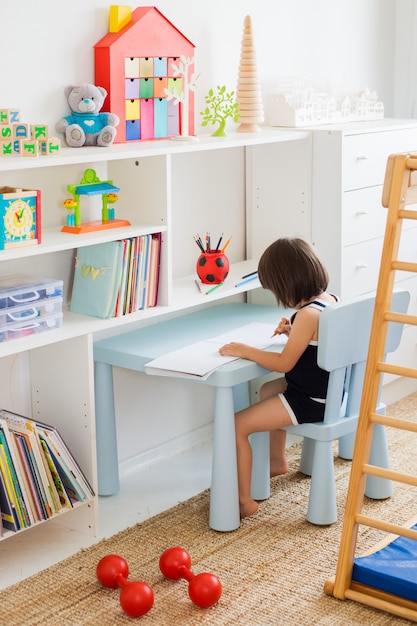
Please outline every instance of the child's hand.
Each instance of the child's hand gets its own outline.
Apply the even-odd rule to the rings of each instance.
[[[272,337],[283,334],[287,336],[288,337],[290,333],[291,329],[291,324],[289,319],[287,318],[282,318],[282,319],[275,330],[274,331]]]
[[[219,353],[223,356],[232,356],[241,358],[245,358],[245,354],[248,347],[246,344],[235,342],[230,343],[226,344],[219,349]]]

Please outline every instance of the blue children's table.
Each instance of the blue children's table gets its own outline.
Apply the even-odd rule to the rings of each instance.
[[[119,490],[116,423],[114,401],[112,365],[145,373],[145,364],[162,355],[206,338],[211,338],[252,322],[264,322],[276,325],[284,315],[288,316],[288,311],[273,307],[239,303],[220,305],[96,342],[94,346],[98,484],[100,495],[113,495]],[[204,381],[195,380],[199,383],[215,387],[215,401],[209,526],[218,531],[232,531],[240,526],[238,497],[234,413],[249,404],[248,382],[268,372],[251,361],[239,359],[218,368]],[[270,496],[269,465],[269,450],[254,450],[254,464],[252,472],[252,496],[259,501]],[[282,345],[273,347],[277,350],[282,349]]]

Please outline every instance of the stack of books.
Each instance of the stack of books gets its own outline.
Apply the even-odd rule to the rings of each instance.
[[[111,242],[98,244],[79,248],[76,254],[74,280],[70,307],[70,311],[105,319],[120,316],[157,305],[160,268],[161,244],[161,233],[153,233]]]
[[[16,532],[27,528],[35,524],[90,500],[94,497],[94,492],[57,430],[50,426],[6,410],[0,410],[0,531],[3,535],[3,529]]]

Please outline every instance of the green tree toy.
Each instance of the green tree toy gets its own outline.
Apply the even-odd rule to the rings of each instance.
[[[219,127],[211,136],[223,137],[226,136],[226,121],[229,117],[232,118],[235,123],[239,121],[239,105],[234,99],[234,92],[226,92],[226,86],[217,86],[217,94],[215,94],[213,89],[210,89],[207,96],[205,96],[205,102],[207,106],[204,111],[199,113],[203,116],[202,125],[204,127],[210,123],[213,125],[217,123]]]

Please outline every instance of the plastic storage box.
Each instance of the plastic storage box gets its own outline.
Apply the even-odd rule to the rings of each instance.
[[[18,274],[0,278],[0,342],[4,342],[9,340],[43,332],[61,327],[63,315],[62,310],[63,300],[62,296],[63,290],[63,281],[55,279],[34,277],[29,275]]]
[[[3,342],[14,339],[28,336],[46,331],[60,328],[62,325],[63,312],[51,316],[39,317],[34,319],[22,320],[17,322],[0,325],[0,342]]]
[[[63,281],[55,279],[45,278],[38,278],[28,275],[17,275],[0,278],[0,310],[29,304],[30,306],[50,298],[62,297],[63,289]]]
[[[13,324],[17,322],[28,322],[37,318],[52,317],[62,313],[62,297],[54,298],[45,298],[42,300],[28,302],[22,305],[0,309],[0,326],[7,324]]]

